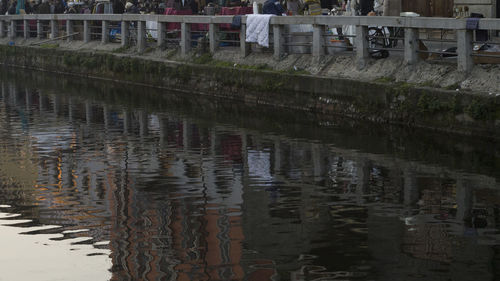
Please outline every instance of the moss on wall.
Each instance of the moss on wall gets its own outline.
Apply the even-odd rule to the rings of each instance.
[[[212,96],[294,109],[347,116],[359,119],[405,124],[421,127],[430,127],[435,129],[461,131],[466,133],[497,134],[496,120],[500,120],[500,106],[496,97],[421,87],[406,83],[398,83],[384,79],[373,82],[369,82],[304,75],[299,73],[271,71],[267,66],[239,67],[215,61],[209,56],[201,56],[192,63],[180,63],[152,60],[145,58],[126,56],[114,53],[106,53],[62,50],[57,48],[39,48],[1,45],[0,50],[0,63],[7,65],[80,75],[90,77],[111,79],[172,89],[185,90]],[[465,114],[471,118],[465,119],[456,117]]]

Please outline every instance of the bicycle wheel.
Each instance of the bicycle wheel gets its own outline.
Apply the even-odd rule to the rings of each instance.
[[[383,50],[383,49],[388,47],[389,45],[389,41],[384,31],[381,29],[377,27],[369,27],[368,32],[368,46],[370,50],[369,52],[372,58],[384,58],[388,57],[389,53],[387,50]]]
[[[402,41],[400,42],[403,43],[404,46],[404,29],[399,27],[395,27],[393,28],[389,28],[390,36],[394,38],[389,41],[391,42],[390,45],[394,48],[398,46],[398,41]]]

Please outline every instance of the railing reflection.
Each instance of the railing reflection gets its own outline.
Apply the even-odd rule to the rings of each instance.
[[[36,91],[22,90],[9,82],[3,82],[0,105],[0,128],[5,131],[3,143],[17,142],[20,129],[27,134],[34,147],[34,153],[22,156],[33,162],[37,170],[37,187],[33,194],[41,221],[57,221],[60,225],[87,227],[95,240],[111,240],[113,280],[158,280],[165,278],[176,280],[244,279],[245,274],[256,280],[268,279],[279,271],[291,272],[301,264],[300,260],[288,265],[278,265],[274,262],[281,256],[289,257],[311,252],[319,241],[329,250],[341,254],[331,243],[356,241],[361,244],[348,261],[358,265],[372,253],[377,259],[370,265],[385,267],[395,256],[402,263],[414,263],[431,272],[441,262],[450,263],[453,257],[466,255],[473,247],[465,237],[474,236],[500,243],[500,238],[481,230],[496,228],[498,188],[497,178],[479,174],[468,174],[452,168],[360,151],[310,139],[301,139],[261,132],[228,124],[207,124],[203,120],[176,112],[152,111],[69,95],[61,95],[40,89]],[[29,127],[19,129],[13,117],[19,111],[27,112]],[[484,245],[479,245],[477,255],[482,259],[491,259]],[[249,253],[244,249],[252,249],[259,253]],[[287,246],[280,245],[280,241],[287,241]],[[60,122],[65,117],[69,123]]]

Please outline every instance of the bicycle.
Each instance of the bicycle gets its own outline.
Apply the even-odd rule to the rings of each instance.
[[[389,49],[397,47],[399,40],[403,40],[404,36],[404,29],[399,27],[368,27],[368,46],[370,50],[370,56],[377,59],[386,58],[389,56]]]
[[[368,43],[369,53],[371,57],[377,59],[386,58],[390,55],[387,49],[390,45],[390,42],[383,28],[375,27],[368,27]]]

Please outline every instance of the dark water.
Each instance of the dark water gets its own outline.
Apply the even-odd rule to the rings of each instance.
[[[494,280],[500,278],[499,183],[500,147],[493,141],[397,128],[334,118],[322,119],[306,114],[251,107],[228,101],[211,101],[202,97],[132,86],[9,69],[1,73],[0,122],[0,280],[348,280]]]

